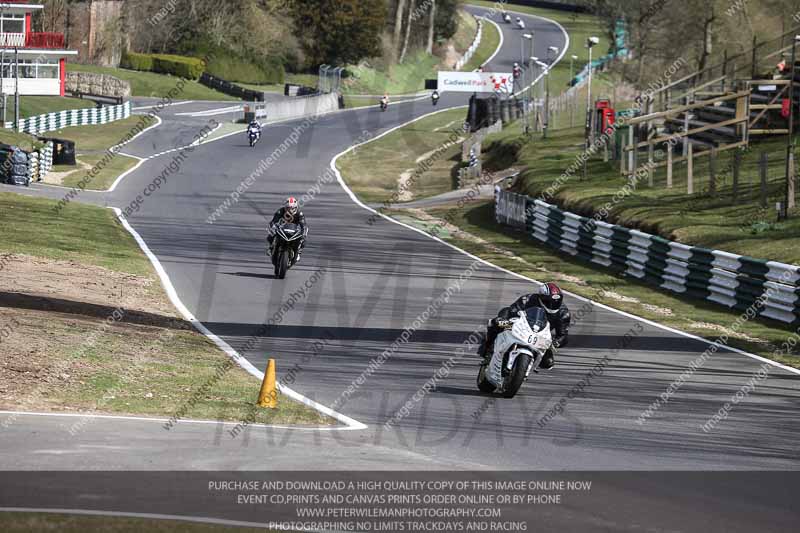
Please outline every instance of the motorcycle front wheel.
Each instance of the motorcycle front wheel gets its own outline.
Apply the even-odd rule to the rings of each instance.
[[[275,277],[278,279],[285,279],[285,277],[289,267],[289,250],[283,249],[279,254],[276,261],[275,266]]]
[[[531,361],[530,355],[523,353],[516,358],[513,368],[505,378],[505,385],[503,393],[503,397],[508,398],[513,398],[517,393],[525,380]]]

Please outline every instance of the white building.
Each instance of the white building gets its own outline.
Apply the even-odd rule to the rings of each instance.
[[[19,93],[23,95],[46,95],[63,96],[65,92],[66,57],[77,56],[77,51],[66,50],[64,35],[59,33],[31,32],[31,21],[33,12],[44,9],[44,5],[27,3],[23,0],[0,2],[0,57],[4,56],[0,71],[2,76],[2,91],[7,94],[14,94],[18,85],[15,73],[17,52],[19,63]]]

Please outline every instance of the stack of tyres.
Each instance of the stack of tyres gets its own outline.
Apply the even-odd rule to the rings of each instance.
[[[18,147],[10,147],[10,149],[4,153],[5,156],[2,165],[2,172],[6,183],[13,185],[28,186],[30,183],[30,178],[28,170],[29,166],[29,155]]]

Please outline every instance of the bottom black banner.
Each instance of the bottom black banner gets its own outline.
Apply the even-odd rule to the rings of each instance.
[[[470,472],[7,472],[0,474],[0,509],[38,509],[119,513],[211,519],[256,525],[272,530],[297,531],[413,532],[418,531],[498,532],[550,530],[669,531],[796,531],[800,512],[796,501],[800,483],[798,472]]]

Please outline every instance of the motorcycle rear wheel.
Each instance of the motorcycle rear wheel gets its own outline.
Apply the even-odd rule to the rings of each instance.
[[[495,392],[496,388],[494,385],[487,380],[485,374],[487,366],[486,364],[482,364],[480,368],[477,380],[477,385],[480,391],[487,394],[491,394]]]

